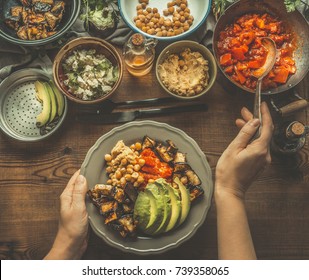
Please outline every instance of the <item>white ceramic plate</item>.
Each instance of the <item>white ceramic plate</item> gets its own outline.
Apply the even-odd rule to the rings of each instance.
[[[90,224],[95,233],[113,247],[120,249],[126,252],[141,254],[148,254],[161,253],[176,247],[193,236],[197,229],[203,224],[210,206],[213,191],[212,172],[204,154],[195,141],[181,130],[173,127],[167,124],[150,121],[142,121],[138,122],[131,122],[115,128],[108,133],[99,138],[95,144],[88,152],[81,168],[81,172],[87,179],[89,189],[93,188],[97,183],[105,183],[107,180],[106,172],[104,172],[104,155],[111,152],[111,150],[119,140],[123,140],[128,146],[146,135],[162,142],[169,139],[174,142],[181,152],[186,153],[188,162],[201,179],[204,195],[192,204],[190,212],[185,222],[178,228],[160,236],[154,237],[139,236],[133,239],[127,238],[122,238],[119,233],[113,230],[108,226],[104,225],[103,219],[98,210],[88,198],[86,203]]]
[[[124,20],[130,27],[132,29],[136,32],[141,33],[148,37],[157,38],[158,40],[169,41],[174,41],[179,40],[189,35],[195,31],[206,19],[210,11],[211,7],[211,1],[207,0],[188,0],[188,8],[190,8],[190,13],[194,16],[194,20],[192,25],[189,30],[179,35],[171,37],[159,37],[152,35],[147,34],[136,27],[133,19],[137,14],[136,10],[136,6],[139,4],[139,0],[118,0],[118,4],[121,15]],[[165,0],[167,1],[159,0],[150,0],[149,7],[158,9],[159,13],[163,16],[163,10],[167,8],[167,3],[171,1]]]

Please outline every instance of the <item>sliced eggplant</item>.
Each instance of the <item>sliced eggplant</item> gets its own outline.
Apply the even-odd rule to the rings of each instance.
[[[105,196],[112,196],[113,190],[114,187],[110,185],[101,184],[97,184],[97,186],[96,184],[93,191]]]
[[[194,186],[190,188],[190,201],[192,202],[196,200],[196,199],[204,194],[204,191],[201,186]]]
[[[128,214],[133,213],[134,208],[134,204],[132,203],[127,204],[126,202],[126,204],[122,204],[123,210],[125,214]]]
[[[25,26],[21,27],[20,27],[17,32],[17,36],[21,39],[24,40],[28,40],[28,36],[27,31]]]
[[[104,203],[101,206],[101,214],[104,216],[108,215],[111,212],[116,212],[118,208],[118,204],[117,201],[108,201]]]
[[[65,8],[65,3],[62,1],[59,1],[55,2],[55,4],[52,8],[50,12],[54,14],[55,16],[60,17],[62,18]]]
[[[113,197],[117,202],[122,203],[125,201],[125,193],[123,189],[118,187],[115,187],[113,191]]]
[[[20,19],[21,14],[23,10],[23,7],[21,6],[15,6],[11,8],[11,15],[12,17],[16,17],[16,18]]]
[[[10,28],[14,30],[18,31],[19,27],[19,20],[18,18],[10,17],[12,18],[8,18],[5,20],[5,24]]]
[[[185,173],[185,174],[188,178],[189,182],[192,186],[197,186],[201,185],[201,182],[197,174],[191,169],[190,170],[186,170]]]
[[[167,152],[172,155],[173,155],[173,156],[177,153],[178,149],[174,143],[170,140],[168,140],[166,141],[168,145]]]
[[[135,203],[136,199],[137,199],[138,193],[136,189],[133,185],[132,183],[127,183],[124,190],[125,192],[125,193],[132,202]]]
[[[112,222],[116,221],[118,218],[118,216],[115,210],[114,212],[112,212],[108,213],[104,220],[105,225],[106,224],[110,224]]]
[[[191,168],[189,164],[185,162],[175,162],[174,165],[174,173],[178,173],[185,174],[185,173],[187,170],[191,170]]]
[[[28,7],[26,6],[30,6],[32,1],[30,0],[20,0],[20,1],[22,5]],[[34,1],[36,0],[32,0]]]
[[[51,5],[52,7],[54,4],[54,0],[32,0],[32,4],[35,5],[36,3],[47,4]]]
[[[45,13],[50,11],[52,7],[53,6],[47,3],[37,2],[33,5],[33,10],[37,13]]]
[[[144,136],[142,144],[142,148],[143,150],[147,148],[149,148],[153,149],[156,145],[156,141],[151,138],[147,136]]]
[[[133,215],[131,214],[126,214],[128,215],[123,215],[122,217],[118,219],[119,224],[120,224],[124,227],[124,231],[131,233],[135,232],[136,230],[136,224],[134,222]]]
[[[45,18],[47,22],[51,29],[52,30],[54,30],[58,24],[59,20],[57,17],[50,12],[46,12],[45,14]]]
[[[186,154],[182,153],[178,151],[178,153],[177,151],[174,157],[174,163],[185,163],[186,161]]]
[[[160,143],[160,144],[155,147],[155,149],[158,154],[163,161],[169,163],[173,161],[173,157],[167,152],[167,147]]]

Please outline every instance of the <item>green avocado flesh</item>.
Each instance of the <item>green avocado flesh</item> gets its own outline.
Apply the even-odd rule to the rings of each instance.
[[[178,191],[169,185],[166,187],[168,188],[171,204],[171,216],[169,222],[166,227],[165,232],[167,232],[173,229],[177,224],[181,216],[181,208],[182,210],[180,198]]]
[[[61,117],[64,111],[64,105],[65,107],[64,99],[62,95],[55,86],[52,81],[44,82],[36,81],[34,85],[36,90],[36,97],[39,102],[42,103],[43,108],[41,112],[36,119],[36,125],[40,128],[55,120],[56,116]]]
[[[41,127],[48,123],[51,117],[51,110],[52,102],[49,93],[45,87],[44,84],[38,81],[36,81],[35,84],[36,92],[37,92],[36,96],[39,101],[43,104],[43,108],[41,113],[36,117],[36,123],[37,127]]]
[[[181,198],[181,216],[176,226],[178,226],[182,224],[184,222],[188,215],[189,214],[191,202],[190,201],[190,194],[188,189],[183,185],[179,179],[180,178],[175,178],[174,182],[178,185]]]
[[[170,183],[168,183],[163,179],[158,179],[153,183],[149,183],[146,187],[144,192],[140,192],[135,203],[134,212],[134,218],[138,223],[138,228],[143,232],[149,235],[156,235],[167,232],[182,224],[187,217],[190,209],[190,195],[188,189],[177,179],[175,179],[178,189],[173,188]]]
[[[134,218],[137,222],[138,220],[138,227],[142,229],[145,229],[148,224],[150,220],[150,209],[151,205],[150,203],[150,199],[146,193],[144,192],[140,192],[136,200],[134,210]]]

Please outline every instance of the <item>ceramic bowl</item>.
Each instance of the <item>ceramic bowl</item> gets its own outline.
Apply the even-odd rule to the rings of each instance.
[[[188,8],[190,9],[190,13],[194,18],[193,24],[190,27],[190,29],[181,34],[175,36],[167,37],[160,37],[155,35],[151,35],[139,29],[135,24],[134,19],[137,15],[137,11],[136,8],[139,3],[139,0],[133,0],[129,1],[125,0],[118,0],[118,4],[120,11],[122,17],[129,27],[136,32],[144,34],[145,36],[155,38],[162,41],[176,41],[188,36],[197,30],[202,24],[206,19],[211,9],[211,1],[207,0],[200,1],[192,0],[188,0]],[[157,8],[159,13],[163,16],[163,10],[167,9],[167,3],[172,1],[151,0],[148,7]],[[165,18],[172,18],[172,15],[170,15]]]
[[[182,41],[176,42],[169,45],[161,52],[157,60],[156,65],[156,76],[158,81],[163,89],[169,94],[177,98],[190,100],[198,98],[206,94],[210,90],[214,83],[216,79],[217,73],[217,65],[214,58],[212,54],[205,46],[193,41],[184,40]],[[208,85],[199,93],[193,96],[182,96],[168,89],[163,83],[158,70],[159,66],[169,55],[174,54],[179,54],[187,48],[191,48],[191,51],[196,51],[202,54],[203,57],[208,61],[209,73],[209,78]]]
[[[122,60],[116,48],[107,42],[103,40],[98,38],[87,37],[83,37],[71,41],[68,43],[59,51],[54,60],[53,69],[54,80],[56,85],[62,93],[68,97],[72,101],[82,104],[90,104],[99,103],[107,99],[116,92],[117,89],[121,82],[123,74],[123,65]],[[103,54],[114,66],[118,66],[119,72],[118,79],[113,86],[111,91],[108,93],[99,97],[99,98],[92,100],[83,100],[74,95],[70,93],[69,89],[64,83],[66,76],[64,73],[63,64],[66,58],[71,55],[73,51],[78,50],[83,50],[85,49],[95,49],[97,52],[97,54]]]

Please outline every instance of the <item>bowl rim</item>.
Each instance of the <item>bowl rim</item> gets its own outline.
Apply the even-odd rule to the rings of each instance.
[[[181,34],[175,36],[167,37],[160,37],[146,33],[139,29],[133,25],[131,23],[124,15],[122,11],[121,5],[121,1],[119,0],[118,1],[118,5],[120,13],[122,18],[129,27],[134,31],[138,33],[140,33],[146,36],[147,37],[156,39],[160,41],[173,41],[180,40],[190,35],[198,29],[205,21],[210,13],[212,4],[212,0],[208,0],[209,4],[208,9],[205,14],[201,21],[193,28]]]
[[[66,43],[58,52],[54,60],[53,67],[53,75],[54,81],[59,90],[70,100],[80,104],[94,104],[102,102],[111,96],[116,91],[120,84],[122,80],[123,76],[123,63],[120,55],[116,48],[111,44],[104,40],[96,37],[80,37]],[[117,80],[113,86],[111,91],[104,95],[99,98],[92,100],[83,100],[74,96],[66,91],[61,85],[59,78],[58,72],[61,62],[66,54],[70,51],[75,48],[90,43],[100,43],[100,45],[105,47],[107,51],[111,53],[115,58],[117,62],[119,69],[119,76]],[[80,41],[85,41],[73,47],[68,47],[73,43],[77,43]]]
[[[185,100],[190,100],[198,98],[206,94],[213,86],[216,80],[217,74],[217,68],[218,68],[213,54],[212,53],[206,46],[195,41],[187,40],[181,40],[168,45],[162,50],[157,59],[155,67],[156,77],[159,83],[166,92],[174,97]],[[211,67],[213,74],[213,76],[209,78],[209,83],[204,90],[200,93],[196,95],[187,97],[185,96],[181,96],[168,90],[161,80],[161,79],[158,72],[158,67],[160,63],[161,59],[166,53],[167,51],[175,46],[182,45],[186,48],[186,44],[190,44],[202,49],[206,52],[209,57],[205,58],[209,61],[209,69],[211,63]]]
[[[71,0],[73,1],[73,5],[75,5],[75,13],[74,15],[64,28],[60,30],[55,34],[51,36],[44,39],[36,40],[22,40],[18,38],[13,37],[4,32],[0,29],[0,38],[2,38],[7,41],[14,44],[17,44],[28,47],[35,47],[40,46],[47,45],[51,43],[65,35],[66,33],[72,26],[76,21],[79,16],[81,8],[81,0]]]

